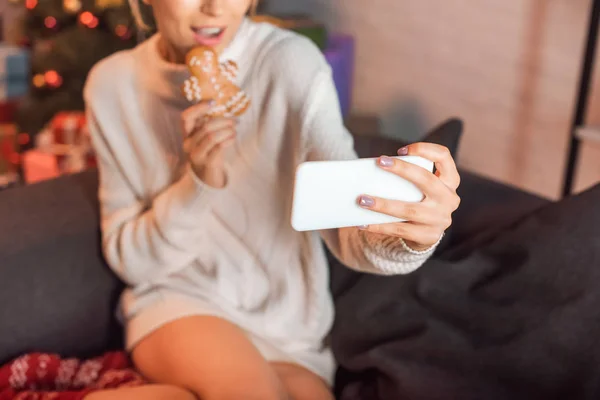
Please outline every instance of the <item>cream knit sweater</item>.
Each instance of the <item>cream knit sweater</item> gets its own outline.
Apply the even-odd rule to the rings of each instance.
[[[289,224],[295,168],[304,160],[335,160],[356,158],[352,138],[344,127],[330,68],[320,51],[307,38],[271,26],[245,20],[231,44],[222,55],[222,60],[233,59],[239,66],[238,83],[252,99],[252,106],[239,122],[237,143],[226,156],[229,179],[227,187],[219,190],[208,187],[195,176],[185,162],[179,114],[188,106],[180,91],[181,84],[189,76],[184,66],[170,64],[160,58],[157,51],[158,34],[131,50],[119,52],[96,65],[88,79],[85,90],[90,129],[99,164],[103,247],[108,264],[128,285],[123,305],[125,318],[131,318],[143,308],[144,298],[160,287],[200,298],[218,306],[236,323],[262,337],[287,343],[301,343],[319,346],[332,324],[333,309],[328,286],[328,267],[321,239],[344,264],[353,269],[376,274],[399,274],[412,272],[427,259],[433,250],[421,254],[406,252],[397,240],[365,233],[355,228],[309,233],[296,233]]]

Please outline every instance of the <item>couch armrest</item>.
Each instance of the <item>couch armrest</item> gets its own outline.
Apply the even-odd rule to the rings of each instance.
[[[482,241],[494,235],[497,231],[505,228],[537,209],[550,203],[549,200],[507,184],[502,183],[461,169],[460,173],[462,178],[458,193],[461,198],[461,205],[453,216],[454,221],[449,246],[464,245],[471,249]]]
[[[123,287],[101,258],[98,207],[96,198],[97,182],[96,170],[80,174],[32,185],[10,189],[0,193],[0,219],[2,226],[0,233],[0,341],[0,364],[13,357],[29,351],[49,351],[71,356],[86,356],[118,345],[121,333],[114,317],[116,301]]]
[[[381,136],[361,135],[354,135],[355,144],[355,148],[360,158],[375,157],[383,155],[396,155],[397,149],[409,143],[399,140]],[[425,142],[441,144],[447,147],[456,158],[463,129],[463,122],[459,119],[453,118],[445,121],[431,130],[422,140]]]

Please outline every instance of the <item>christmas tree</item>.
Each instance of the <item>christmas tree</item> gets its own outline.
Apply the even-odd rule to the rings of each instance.
[[[27,96],[20,102],[16,123],[20,132],[26,133],[33,137],[60,111],[84,111],[83,89],[88,73],[97,62],[117,51],[133,47],[142,39],[141,34],[147,36],[153,32],[141,32],[137,30],[127,0],[21,0],[25,8],[21,29],[23,36],[22,43],[31,49],[31,87]],[[148,8],[142,8],[144,19],[152,30],[153,24],[151,13]]]

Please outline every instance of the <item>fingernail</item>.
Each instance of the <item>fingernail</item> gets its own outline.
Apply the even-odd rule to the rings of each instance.
[[[364,196],[364,195],[359,197],[359,205],[363,207],[372,207],[375,203],[374,199],[368,196]]]
[[[392,158],[385,156],[383,156],[379,158],[379,165],[383,166],[384,167],[390,167],[394,165],[394,161]]]
[[[403,156],[408,155],[408,147],[406,146],[404,147],[403,147],[398,150],[398,154],[399,156]]]
[[[361,230],[365,230],[368,229],[368,225],[360,225],[358,228]]]

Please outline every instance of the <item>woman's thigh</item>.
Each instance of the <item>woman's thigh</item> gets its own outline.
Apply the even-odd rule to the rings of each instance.
[[[193,316],[179,319],[165,325],[144,338],[133,350],[132,357],[137,369],[150,381],[163,384],[174,385],[187,389],[203,400],[222,399],[245,399],[278,400],[287,399],[284,387],[271,365],[265,360],[241,329],[225,320],[211,316]]]
[[[138,387],[110,389],[94,392],[84,397],[84,400],[197,400],[195,396],[190,392],[176,386],[160,385],[147,385]]]
[[[323,379],[312,372],[300,366],[292,364],[274,362],[271,365],[283,383],[288,394],[293,400],[334,400],[334,396]]]

